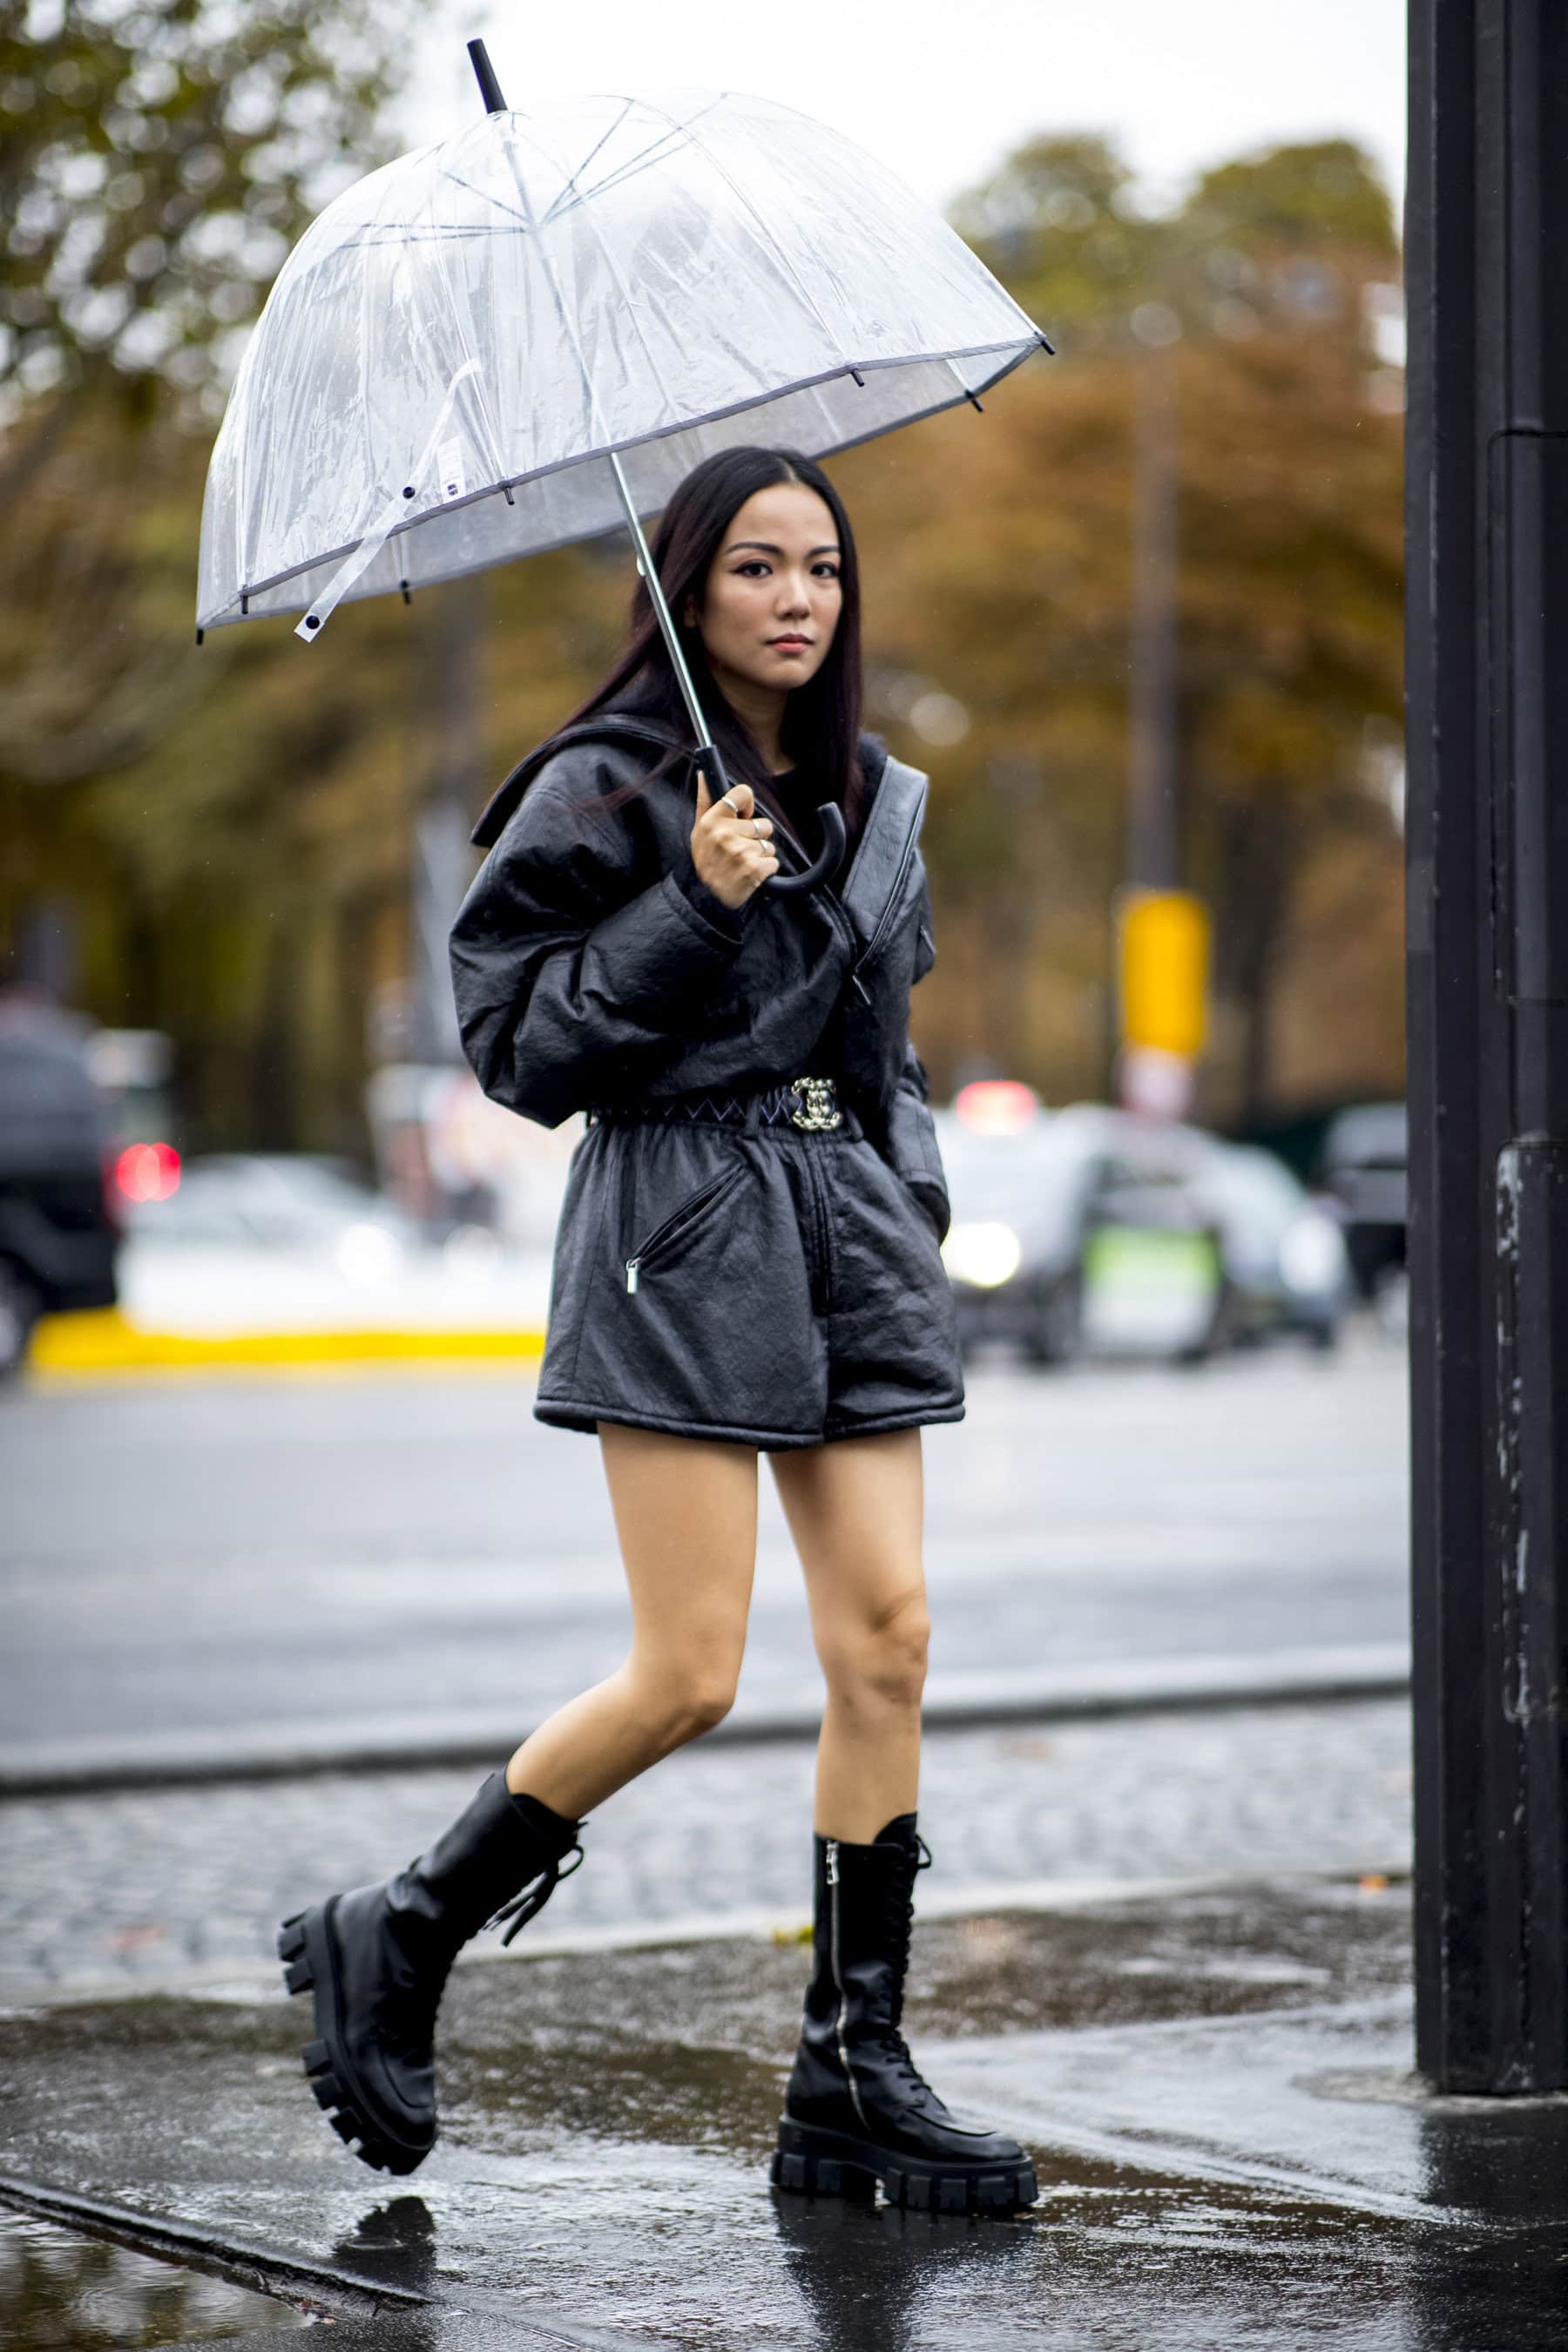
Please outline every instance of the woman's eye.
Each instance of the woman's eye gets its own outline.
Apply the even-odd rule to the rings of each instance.
[[[737,576],[749,576],[766,572],[769,567],[760,559],[751,559],[739,567]]]
[[[832,563],[823,563],[816,567],[819,576],[828,580],[836,581],[840,577],[838,565]]]

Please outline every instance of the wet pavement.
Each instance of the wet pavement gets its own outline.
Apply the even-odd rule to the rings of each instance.
[[[548,2344],[862,2352],[966,2352],[966,2347],[1331,2347],[1357,2352],[1510,2352],[1568,2340],[1568,2101],[1426,2101],[1409,2075],[1407,1890],[1345,1880],[1134,1898],[1063,1911],[927,1921],[917,1932],[908,2022],[917,2053],[940,2091],[1020,2132],[1039,2168],[1041,2202],[1016,2221],[960,2221],[781,2198],[764,2173],[807,1960],[804,1950],[757,1937],[648,1949],[506,1956],[459,1965],[442,2015],[443,2144],[413,2180],[394,2185],[363,2170],[315,2112],[297,2067],[307,2006],[244,1993],[64,2005],[0,2017],[0,2169],[117,2219],[162,2226],[336,2321],[333,2344],[436,2352]]]
[[[306,2326],[307,2315],[237,2283],[64,2227],[29,2212],[0,2208],[0,2315],[6,2352],[127,2352],[129,2347],[220,2342],[265,2331],[274,2336]]]

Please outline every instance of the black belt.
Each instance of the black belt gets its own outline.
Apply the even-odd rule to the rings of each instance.
[[[635,1102],[590,1107],[586,1114],[588,1124],[658,1123],[713,1124],[751,1129],[782,1127],[818,1133],[838,1131],[857,1139],[863,1131],[854,1110],[840,1100],[834,1078],[804,1076],[745,1093],[710,1091],[668,1097],[645,1097]]]

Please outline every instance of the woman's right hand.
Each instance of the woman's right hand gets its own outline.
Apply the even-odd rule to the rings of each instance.
[[[780,866],[771,844],[773,820],[755,816],[753,789],[744,782],[731,782],[724,798],[712,801],[705,773],[698,770],[698,814],[690,837],[691,856],[699,877],[728,908],[738,908]]]

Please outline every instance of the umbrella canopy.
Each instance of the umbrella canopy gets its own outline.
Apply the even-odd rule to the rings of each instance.
[[[504,110],[363,179],[321,213],[285,264],[247,349],[211,461],[203,519],[197,620],[203,629],[264,614],[304,613],[300,632],[321,627],[335,603],[438,582],[592,535],[659,509],[693,464],[722,446],[763,440],[822,456],[978,394],[1045,341],[1036,327],[952,228],[851,141],[790,109],[731,91],[578,98],[533,115]]]

